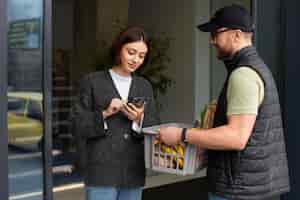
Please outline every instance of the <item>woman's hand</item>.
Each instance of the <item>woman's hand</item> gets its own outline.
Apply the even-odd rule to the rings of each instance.
[[[144,113],[144,105],[141,107],[140,108],[135,106],[134,104],[130,103],[124,103],[124,105],[122,109],[121,110],[128,118],[129,119],[137,123],[138,124],[140,124],[140,122]]]
[[[124,103],[121,99],[115,98],[113,99],[112,99],[110,104],[106,110],[102,111],[103,117],[105,119],[117,113],[124,107]]]

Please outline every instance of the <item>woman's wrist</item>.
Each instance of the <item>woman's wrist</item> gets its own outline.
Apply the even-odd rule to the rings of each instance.
[[[139,125],[141,121],[141,117],[140,117],[138,118],[137,118],[134,120],[133,121]]]
[[[109,115],[107,111],[105,109],[104,111],[103,109],[102,114],[103,119],[107,119],[105,118],[109,117]]]
[[[140,113],[142,114],[139,114],[138,119],[137,117],[136,123],[139,125],[141,125],[141,121],[142,122],[144,117],[144,113]]]

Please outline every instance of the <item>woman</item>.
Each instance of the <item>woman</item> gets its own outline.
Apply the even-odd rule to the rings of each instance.
[[[79,90],[79,94],[75,104],[73,127],[77,139],[78,149],[81,155],[81,168],[83,173],[86,186],[87,200],[136,200],[141,199],[142,187],[145,182],[144,149],[143,144],[143,136],[140,130],[142,126],[147,126],[159,123],[156,114],[152,88],[149,82],[143,78],[135,75],[134,73],[143,63],[149,51],[147,36],[141,28],[135,27],[131,27],[121,33],[116,39],[112,46],[112,55],[114,60],[114,64],[109,70],[91,73],[81,80]],[[136,97],[145,100],[145,103],[139,107],[132,103],[126,101]]]

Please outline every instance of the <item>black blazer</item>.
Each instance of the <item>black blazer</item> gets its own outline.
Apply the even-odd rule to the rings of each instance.
[[[102,115],[102,111],[107,108],[113,98],[121,98],[108,71],[90,73],[80,81],[78,93],[73,110],[73,133],[75,134],[77,150],[77,155],[79,155],[79,165],[86,184],[92,186],[104,186],[102,185],[129,187],[143,186],[145,182],[144,147],[143,144],[143,135],[132,131],[132,121],[127,118],[121,111],[105,120],[108,125],[108,130],[104,130],[104,125]],[[145,115],[144,116],[143,127],[158,124],[159,121],[156,113],[155,104],[153,97],[153,92],[150,83],[141,77],[133,75],[129,93],[129,97],[146,97]]]

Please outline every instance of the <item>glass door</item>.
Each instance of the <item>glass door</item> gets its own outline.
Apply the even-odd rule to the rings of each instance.
[[[7,0],[7,24],[8,28],[7,43],[8,53],[7,62],[7,87],[7,112],[8,134],[8,167],[9,199],[38,200],[43,198],[43,161],[42,152],[44,136],[43,135],[44,126],[43,119],[43,91],[42,87],[43,57],[43,46],[42,42],[43,34],[43,0]]]
[[[52,199],[52,186],[50,166],[51,156],[48,155],[51,148],[51,130],[48,124],[52,122],[49,114],[51,109],[50,103],[51,99],[49,94],[52,90],[47,87],[51,84],[51,28],[51,20],[52,0],[5,0],[0,3],[1,15],[1,19],[0,23],[1,31],[0,37],[1,59],[1,106],[0,108],[3,113],[0,118],[1,124],[0,138],[1,140],[0,153],[1,164],[0,169],[2,178],[0,196],[1,199],[19,200],[33,200]]]

